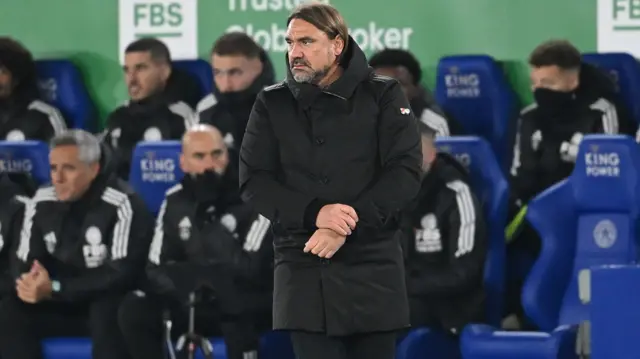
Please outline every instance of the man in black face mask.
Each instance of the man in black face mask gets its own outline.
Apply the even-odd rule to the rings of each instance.
[[[213,335],[221,331],[227,345],[227,357],[231,359],[257,359],[259,340],[257,327],[261,318],[270,316],[272,289],[272,267],[273,257],[269,221],[240,200],[237,174],[219,131],[210,125],[198,125],[185,133],[180,163],[186,177],[180,183],[168,190],[159,214],[149,256],[148,283],[143,292],[132,293],[124,301],[120,309],[119,322],[133,359],[162,358],[163,340],[162,312],[165,307],[170,307],[176,335],[183,333],[186,327],[187,307],[179,305],[192,289],[176,278],[186,270],[179,264],[192,263],[215,263],[218,269],[211,275],[230,279],[214,283],[217,301],[197,312],[196,329],[200,335]],[[186,274],[192,278],[199,274]]]
[[[211,65],[213,69],[215,86],[214,92],[206,97],[198,104],[197,109],[199,122],[213,125],[220,130],[227,145],[232,151],[237,152],[242,141],[251,110],[258,94],[264,87],[272,85],[275,81],[274,69],[265,51],[247,34],[238,32],[233,32],[222,35],[215,43],[211,53]]]
[[[573,169],[580,141],[584,135],[597,133],[635,135],[636,125],[620,101],[613,80],[604,72],[592,66],[582,62],[580,53],[569,41],[553,40],[540,45],[530,54],[531,78],[535,103],[525,108],[521,114],[511,170],[514,199],[525,203],[543,190],[568,176]]]
[[[569,176],[574,167],[579,145],[583,137],[588,134],[634,134],[636,126],[617,94],[614,81],[604,72],[582,61],[580,52],[568,41],[552,40],[539,45],[530,55],[531,79],[535,102],[521,111],[511,170],[511,213],[513,219],[506,232],[509,242],[507,256],[514,259],[514,264],[519,268],[517,272],[527,272],[522,263],[524,257],[532,263],[538,255],[540,243],[537,233],[523,220],[527,202],[546,189]],[[521,288],[526,274],[521,277],[508,280],[507,299],[508,312],[519,316],[521,323],[524,318],[520,301]],[[507,269],[512,274],[517,270]]]

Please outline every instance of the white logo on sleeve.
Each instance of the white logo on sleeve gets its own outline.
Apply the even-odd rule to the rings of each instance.
[[[408,108],[400,108],[400,113],[403,115],[409,115],[411,112],[412,111]]]

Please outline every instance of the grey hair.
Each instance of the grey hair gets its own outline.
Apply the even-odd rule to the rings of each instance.
[[[50,142],[50,149],[52,149],[63,146],[78,146],[78,156],[79,160],[86,164],[93,164],[99,162],[102,154],[100,143],[97,137],[86,131],[78,129],[72,129],[55,136]]]

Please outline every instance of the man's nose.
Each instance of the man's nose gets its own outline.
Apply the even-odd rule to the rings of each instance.
[[[132,83],[134,83],[136,78],[134,74],[132,73],[126,73],[125,76],[125,80],[128,86],[132,85]]]
[[[223,93],[233,91],[233,88],[231,78],[228,74],[220,74],[217,83],[218,81],[218,90]]]
[[[305,57],[302,55],[304,55],[301,49],[301,47],[296,44],[291,44],[289,50],[289,56],[290,62],[297,58],[301,58]]]
[[[52,178],[52,182],[57,183],[62,183],[63,181],[63,176],[58,172],[52,172],[51,176]]]

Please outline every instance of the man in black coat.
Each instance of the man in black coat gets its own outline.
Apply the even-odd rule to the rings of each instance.
[[[409,321],[398,214],[416,195],[420,186],[422,157],[417,122],[397,81],[376,75],[368,65],[364,54],[349,34],[343,19],[336,9],[326,4],[310,3],[297,8],[288,19],[287,80],[265,89],[256,99],[240,152],[240,182],[243,198],[252,203],[261,214],[271,220],[275,236],[274,328],[292,331],[293,347],[299,359],[351,358],[386,359],[395,357],[395,330],[408,327]]]

